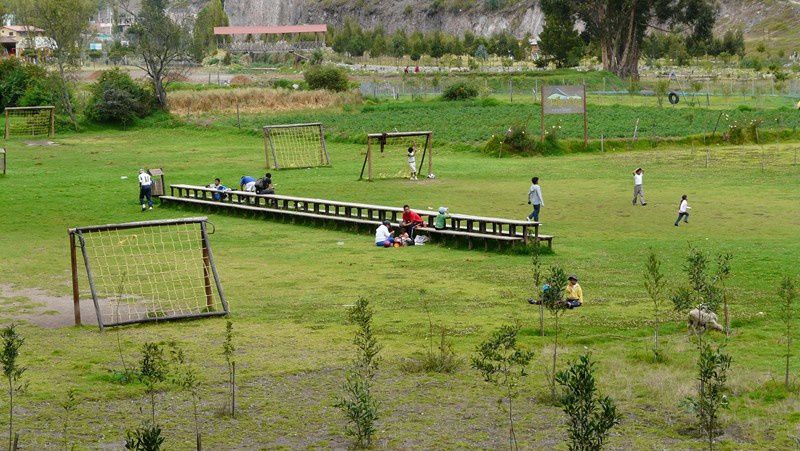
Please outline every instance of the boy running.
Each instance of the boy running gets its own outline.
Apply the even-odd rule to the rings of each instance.
[[[688,204],[688,197],[684,194],[681,199],[680,205],[679,207],[678,216],[674,224],[677,228],[679,225],[679,223],[683,218],[684,222],[688,224],[689,210],[692,208]]]
[[[145,198],[150,211],[153,209],[152,194],[152,180],[150,174],[143,169],[139,170],[138,180],[140,188],[139,197],[139,201],[141,204],[141,208],[144,212],[146,209]]]

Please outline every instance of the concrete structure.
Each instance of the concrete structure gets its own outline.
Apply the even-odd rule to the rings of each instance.
[[[5,55],[22,56],[26,50],[30,51],[33,50],[48,49],[52,48],[52,41],[43,35],[43,30],[32,26],[22,25],[10,25],[0,27],[0,56]]]

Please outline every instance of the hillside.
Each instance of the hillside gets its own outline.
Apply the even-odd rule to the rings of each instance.
[[[451,33],[460,34],[469,31],[486,36],[502,30],[511,30],[519,39],[530,33],[536,37],[543,26],[543,16],[537,0],[398,0],[394,1],[378,0],[225,0],[225,7],[232,25],[270,25],[283,24],[326,23],[333,26],[341,25],[347,18],[354,18],[367,29],[382,24],[389,33],[399,28],[428,31],[438,29]],[[721,32],[733,28],[743,28],[746,40],[752,43],[765,41],[770,49],[794,50],[800,36],[800,0],[721,0],[716,31]],[[189,0],[189,10],[196,11],[205,4],[207,0]]]

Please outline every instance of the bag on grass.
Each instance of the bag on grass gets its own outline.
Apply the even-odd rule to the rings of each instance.
[[[422,235],[417,235],[414,239],[414,245],[419,245],[419,246],[423,245],[427,242],[429,241],[429,237]]]

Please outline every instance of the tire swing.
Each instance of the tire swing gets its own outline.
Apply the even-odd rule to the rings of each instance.
[[[680,99],[678,94],[676,92],[672,91],[668,94],[668,99],[670,103],[670,104],[674,105],[678,104]]]

